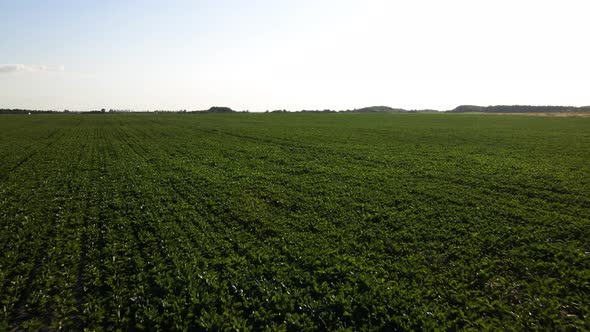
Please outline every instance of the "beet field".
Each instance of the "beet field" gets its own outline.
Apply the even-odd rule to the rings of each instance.
[[[241,114],[186,114],[0,115],[0,330],[163,330],[167,331],[234,330],[306,331],[313,330],[590,330],[590,118],[506,116],[474,114]]]

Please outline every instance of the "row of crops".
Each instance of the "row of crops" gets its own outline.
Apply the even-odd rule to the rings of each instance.
[[[590,295],[590,119],[509,117],[483,115],[391,114],[170,114],[2,116],[0,125],[0,330],[64,329],[69,330],[199,330],[474,329],[589,329]]]

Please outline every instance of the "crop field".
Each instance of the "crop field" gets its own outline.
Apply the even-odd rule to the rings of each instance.
[[[129,114],[0,116],[0,330],[333,330],[483,330],[590,330],[590,118],[495,116],[471,114],[270,114]]]

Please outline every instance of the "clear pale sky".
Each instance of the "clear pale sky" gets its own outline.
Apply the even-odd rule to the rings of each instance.
[[[269,109],[348,109],[377,105],[415,109],[430,108],[444,110],[463,104],[590,105],[590,1],[499,0],[399,1],[294,0],[128,1],[121,0],[65,1],[0,0],[0,107],[16,108],[89,110],[102,108],[159,109],[204,109],[214,105],[231,107],[237,110],[263,111]]]

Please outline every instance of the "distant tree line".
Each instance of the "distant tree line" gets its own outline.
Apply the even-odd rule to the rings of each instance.
[[[234,113],[237,112],[229,107],[217,106],[213,106],[206,110],[198,110],[188,111],[188,113]],[[187,113],[187,110],[180,110],[182,111],[177,111],[177,113]]]
[[[545,106],[511,105],[480,106],[472,105],[461,105],[452,110],[445,111],[448,113],[466,113],[470,112],[485,113],[556,113],[560,112],[565,113],[590,112],[590,106],[579,107],[569,106]],[[393,108],[386,106],[371,106],[357,109],[336,111],[328,109],[318,110],[304,110],[298,111],[304,113],[333,113],[340,112],[363,113],[398,113],[439,112],[431,109],[413,110],[409,110],[398,108]],[[64,113],[87,114],[124,113],[131,113],[131,109],[105,109],[86,111],[73,111],[66,109],[62,111],[50,110],[11,109],[5,108],[0,110],[0,114],[51,114]],[[187,111],[186,109],[176,110],[154,110],[154,113],[199,113],[203,114],[208,113],[235,113],[238,112],[228,107],[218,106],[213,106],[206,110],[201,110]],[[290,113],[285,109],[278,109],[276,110],[267,110],[266,113]],[[146,113],[145,112],[132,112],[135,113]],[[249,113],[246,109],[244,112]]]
[[[60,113],[58,111],[52,110],[37,110],[17,109],[0,109],[0,114],[26,114],[30,113],[43,114]]]
[[[62,110],[64,111],[48,110],[40,110],[18,109],[8,109],[0,109],[0,114],[45,114],[64,113],[68,114],[72,113],[79,114],[95,114],[118,113],[144,113],[146,112],[134,112],[129,109],[111,109],[107,110],[103,108],[99,110],[81,111],[74,111],[67,109]],[[187,111],[186,109],[178,110],[154,110],[155,113],[230,113],[237,112],[228,107],[223,107],[215,106],[205,110]]]
[[[541,113],[574,112],[590,112],[590,106],[581,107],[565,106],[540,106],[518,105],[501,105],[489,106],[461,105],[452,110],[446,111],[450,113],[465,113],[470,112],[493,113]]]
[[[313,112],[329,113],[333,113],[337,111],[334,110],[326,109],[322,110],[301,110],[300,112],[304,113]]]
[[[235,112],[235,111],[228,107],[213,106],[204,112],[213,113],[231,113]]]
[[[345,112],[364,113],[407,113],[428,112],[436,112],[438,111],[429,109],[417,110],[408,110],[400,108],[394,108],[387,106],[369,106],[371,107],[366,107],[358,109],[348,110]]]

